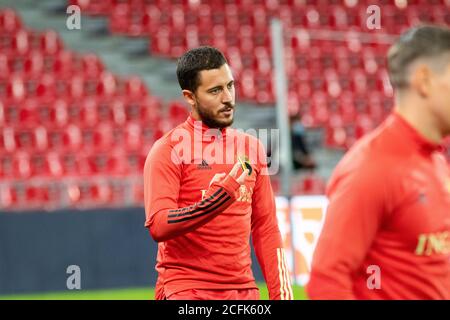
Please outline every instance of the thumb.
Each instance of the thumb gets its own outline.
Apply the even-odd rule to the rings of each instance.
[[[242,173],[236,180],[240,185],[244,184],[247,174],[248,176],[249,170],[250,169],[245,169]]]

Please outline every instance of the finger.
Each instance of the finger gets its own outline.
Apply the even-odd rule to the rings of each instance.
[[[246,168],[236,181],[240,184],[243,184],[245,181],[246,177],[248,174],[249,170],[247,169]]]
[[[225,173],[218,173],[220,174],[216,174],[213,179],[213,181],[219,181],[227,174]]]
[[[240,167],[240,165],[239,160],[238,163],[237,161],[231,170],[229,174],[231,176],[234,178],[236,175]]]
[[[217,175],[216,173],[210,182],[209,186],[215,182],[218,182],[223,179],[223,177],[227,174],[225,173],[218,173]]]

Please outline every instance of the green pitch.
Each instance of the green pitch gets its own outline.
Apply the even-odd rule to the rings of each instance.
[[[20,295],[0,296],[0,300],[152,300],[154,296],[154,292],[153,288],[131,288],[127,289],[96,290],[78,290],[52,293],[30,294]],[[293,289],[294,296],[296,300],[302,300],[307,299],[303,287],[299,286],[294,286]],[[261,300],[267,300],[268,296],[267,287],[263,284],[259,285]]]

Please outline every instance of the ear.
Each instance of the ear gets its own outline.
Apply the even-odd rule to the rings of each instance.
[[[196,102],[195,98],[194,93],[193,93],[189,90],[182,90],[182,93],[185,100],[191,107],[195,106]]]
[[[423,97],[427,97],[430,95],[432,78],[432,70],[427,65],[422,63],[417,66],[417,67],[413,69],[411,76],[411,87],[417,91],[419,95]]]

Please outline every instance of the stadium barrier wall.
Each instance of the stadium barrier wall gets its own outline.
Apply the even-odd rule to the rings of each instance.
[[[59,291],[68,290],[67,281],[73,271],[68,271],[68,267],[75,266],[80,268],[81,278],[81,289],[97,289],[139,287],[154,287],[157,275],[154,267],[158,245],[153,241],[144,225],[145,215],[143,208],[121,208],[123,209],[61,210],[49,212],[44,211],[22,212],[0,212],[0,295],[6,294]],[[277,217],[285,248],[292,281],[300,285],[305,285],[309,279],[310,267],[314,249],[317,243],[326,213],[327,201],[326,196],[297,196],[292,198],[276,197]],[[252,270],[257,281],[264,281],[259,265],[252,249]]]
[[[68,267],[74,265],[80,268],[80,280],[81,290],[136,287],[154,287],[157,275],[154,267],[156,258],[157,246],[144,226],[145,214],[143,208],[128,208],[126,209],[63,210],[51,212],[40,211],[26,212],[0,212],[0,295],[24,293],[61,291],[68,290],[67,281],[74,271],[67,273]],[[257,263],[252,263],[256,280],[263,281],[262,274]],[[254,254],[252,261],[256,261]]]

